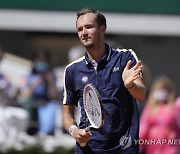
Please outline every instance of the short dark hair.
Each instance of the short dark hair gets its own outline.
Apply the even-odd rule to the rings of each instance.
[[[91,8],[85,8],[81,9],[81,10],[77,12],[77,20],[78,20],[80,16],[90,13],[94,13],[96,15],[96,19],[95,19],[99,27],[103,25],[106,27],[107,27],[106,20],[105,16],[99,11]]]

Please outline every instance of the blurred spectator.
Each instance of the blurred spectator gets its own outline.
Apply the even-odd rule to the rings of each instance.
[[[53,73],[50,62],[50,54],[48,50],[42,49],[40,49],[35,51],[33,59],[34,65],[32,69],[32,71],[29,75],[22,78],[21,79],[19,83],[19,92],[17,96],[17,101],[25,108],[29,111],[30,115],[31,125],[30,125],[28,133],[32,135],[36,133],[41,134],[54,134],[55,125],[56,117],[56,111],[58,103],[57,100],[58,96],[58,92],[56,86],[56,79]]]
[[[68,61],[67,63],[69,64],[73,62],[79,58],[85,55],[85,48],[81,45],[77,45],[73,46],[69,49],[68,54]],[[54,69],[55,75],[56,73],[57,80],[56,80],[57,82],[56,83],[58,90],[60,93],[60,100],[62,103],[63,97],[63,88],[64,82],[63,84],[64,80],[64,72],[66,64],[65,66],[58,67]],[[79,119],[79,111],[80,111],[78,107],[77,110],[78,110],[76,115],[76,119]],[[62,127],[62,122],[61,125]]]
[[[177,127],[176,118],[178,118],[174,116],[179,116],[174,114],[175,108],[175,99],[176,97],[175,88],[172,81],[166,76],[160,76],[153,82],[147,102],[147,103],[143,111],[140,121],[140,139],[146,140],[150,139],[156,141],[149,144],[142,144],[140,145],[140,149],[141,153],[150,154],[177,154],[177,147],[180,145],[175,145],[166,143],[160,144],[163,140],[168,141],[168,139],[177,139],[178,131]],[[159,141],[159,143],[156,142]]]
[[[67,62],[68,64],[74,61],[83,56],[84,56],[85,52],[85,48],[81,45],[74,45],[76,46],[72,46],[69,50],[67,55],[68,55],[67,59],[68,57]],[[61,101],[63,98],[62,94],[63,92],[64,73],[65,67],[66,65],[62,66],[61,66],[54,69],[54,71],[57,77],[56,83],[57,87],[59,89],[61,96],[60,95],[61,99],[60,97]]]
[[[180,95],[175,101],[175,105],[174,116],[177,124],[178,132],[177,130],[178,135],[177,133],[177,138],[180,139],[180,117],[179,119],[180,115]],[[180,144],[179,142],[178,151],[177,149],[177,154],[179,154],[180,152]]]
[[[0,62],[2,60],[4,53],[4,52],[1,42],[0,44]]]
[[[62,144],[60,145],[69,149],[74,148],[75,144],[75,140],[64,130],[62,123],[62,109],[60,104],[60,106],[59,111],[57,117],[56,128],[56,132],[55,130],[56,136],[60,139],[59,143]],[[56,83],[59,93],[60,98],[59,98],[61,103],[62,103],[63,99],[63,92],[64,78],[64,74],[65,66],[58,67],[54,69],[54,72],[57,78]],[[85,55],[85,48],[81,45],[75,45],[70,48],[68,52],[68,62],[66,63],[71,63],[83,56]],[[78,105],[76,108],[76,112],[75,117],[77,120],[78,121],[80,121],[80,108]]]
[[[30,144],[29,143],[30,138],[26,135],[27,128],[29,124],[29,115],[27,111],[26,110],[19,107],[16,107],[9,105],[11,100],[10,99],[6,94],[1,92],[0,95],[0,149],[1,151],[5,151],[13,147],[14,148],[18,148],[16,149],[23,147],[23,144],[20,143]]]
[[[8,97],[10,94],[11,88],[12,86],[8,78],[1,72],[0,73],[0,94],[6,94]],[[1,44],[0,45],[0,65],[1,63],[2,58],[3,60],[4,51]]]
[[[23,142],[27,145],[29,141],[30,138],[26,135],[27,128],[29,124],[29,116],[28,112],[20,107],[19,106],[14,99],[15,89],[16,89],[12,82],[7,75],[8,74],[5,75],[2,70],[2,61],[4,60],[4,56],[6,53],[3,49],[1,45],[0,46],[0,68],[1,66],[0,73],[0,151],[4,151],[4,152],[10,148],[20,148],[24,145],[19,144]]]
[[[4,75],[5,74],[0,73],[0,94],[4,94],[3,93],[5,94],[9,97],[11,97],[11,93],[12,85],[8,78]]]

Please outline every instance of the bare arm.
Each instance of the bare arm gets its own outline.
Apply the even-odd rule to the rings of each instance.
[[[143,83],[142,79],[140,77],[134,81],[133,80],[133,84],[131,88],[128,88],[129,91],[131,95],[135,98],[140,101],[144,101],[146,97],[146,88],[144,84]]]
[[[73,125],[76,125],[76,122],[74,118],[75,106],[73,105],[63,105],[63,117],[62,119],[64,127],[67,132],[69,132],[69,128]],[[92,135],[91,134],[90,132],[87,132],[83,129],[79,129],[78,127],[76,128],[75,128],[71,135],[73,136],[78,143],[85,143],[90,139],[88,138]]]
[[[63,118],[62,116],[63,125],[66,131],[69,132],[69,129],[71,125],[76,125],[76,122],[74,118],[75,106],[73,105],[63,105]]]
[[[144,101],[146,97],[146,88],[141,77],[140,76],[140,72],[141,72],[143,67],[141,63],[141,61],[138,61],[136,65],[134,67],[130,68],[131,61],[128,61],[128,62],[123,72],[122,76],[124,83],[124,84],[132,96],[136,99],[140,101]]]

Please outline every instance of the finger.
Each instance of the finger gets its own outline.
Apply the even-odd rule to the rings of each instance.
[[[81,129],[79,132],[79,137],[83,137],[86,133],[85,129]]]
[[[92,136],[92,135],[91,131],[89,131],[86,133],[90,136]]]
[[[87,131],[85,128],[85,132],[84,136],[92,136],[92,135],[89,128]]]
[[[88,127],[86,128],[85,129],[86,132],[90,131],[90,127]]]
[[[78,140],[82,140],[83,139],[83,135],[78,135],[77,138]]]
[[[140,67],[134,71],[134,75],[140,75],[141,70],[142,72],[142,67]]]
[[[129,69],[131,64],[131,60],[129,60],[126,65],[125,69]]]
[[[135,80],[140,77],[141,77],[140,72],[141,71],[137,71],[134,73],[133,80]]]
[[[93,136],[92,135],[90,131],[90,129],[83,129],[81,133],[80,132],[81,137]]]
[[[142,71],[143,67],[143,65],[140,65],[137,69],[139,72]]]
[[[138,69],[141,65],[142,66],[140,59],[133,68],[134,68],[134,70]]]
[[[133,81],[134,81],[140,77],[139,75],[135,76],[134,75]]]

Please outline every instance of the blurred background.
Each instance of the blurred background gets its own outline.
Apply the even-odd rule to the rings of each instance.
[[[176,96],[180,95],[180,20],[180,1],[176,0],[166,0],[146,1],[140,0],[128,1],[120,0],[102,1],[98,0],[95,2],[91,0],[87,1],[80,0],[76,1],[54,0],[1,0],[0,5],[0,90],[1,94],[0,99],[1,104],[0,115],[5,115],[0,118],[0,150],[3,154],[8,151],[14,152],[31,151],[30,147],[38,153],[73,153],[74,141],[69,135],[64,132],[61,121],[61,110],[63,75],[64,66],[74,59],[83,54],[75,52],[83,50],[78,39],[75,26],[76,18],[76,12],[83,7],[92,7],[99,10],[105,14],[107,21],[107,30],[106,41],[114,47],[125,48],[132,48],[144,64],[144,80],[149,92],[153,80],[160,75],[166,75],[175,85]],[[141,113],[145,105],[139,105],[140,113]]]

